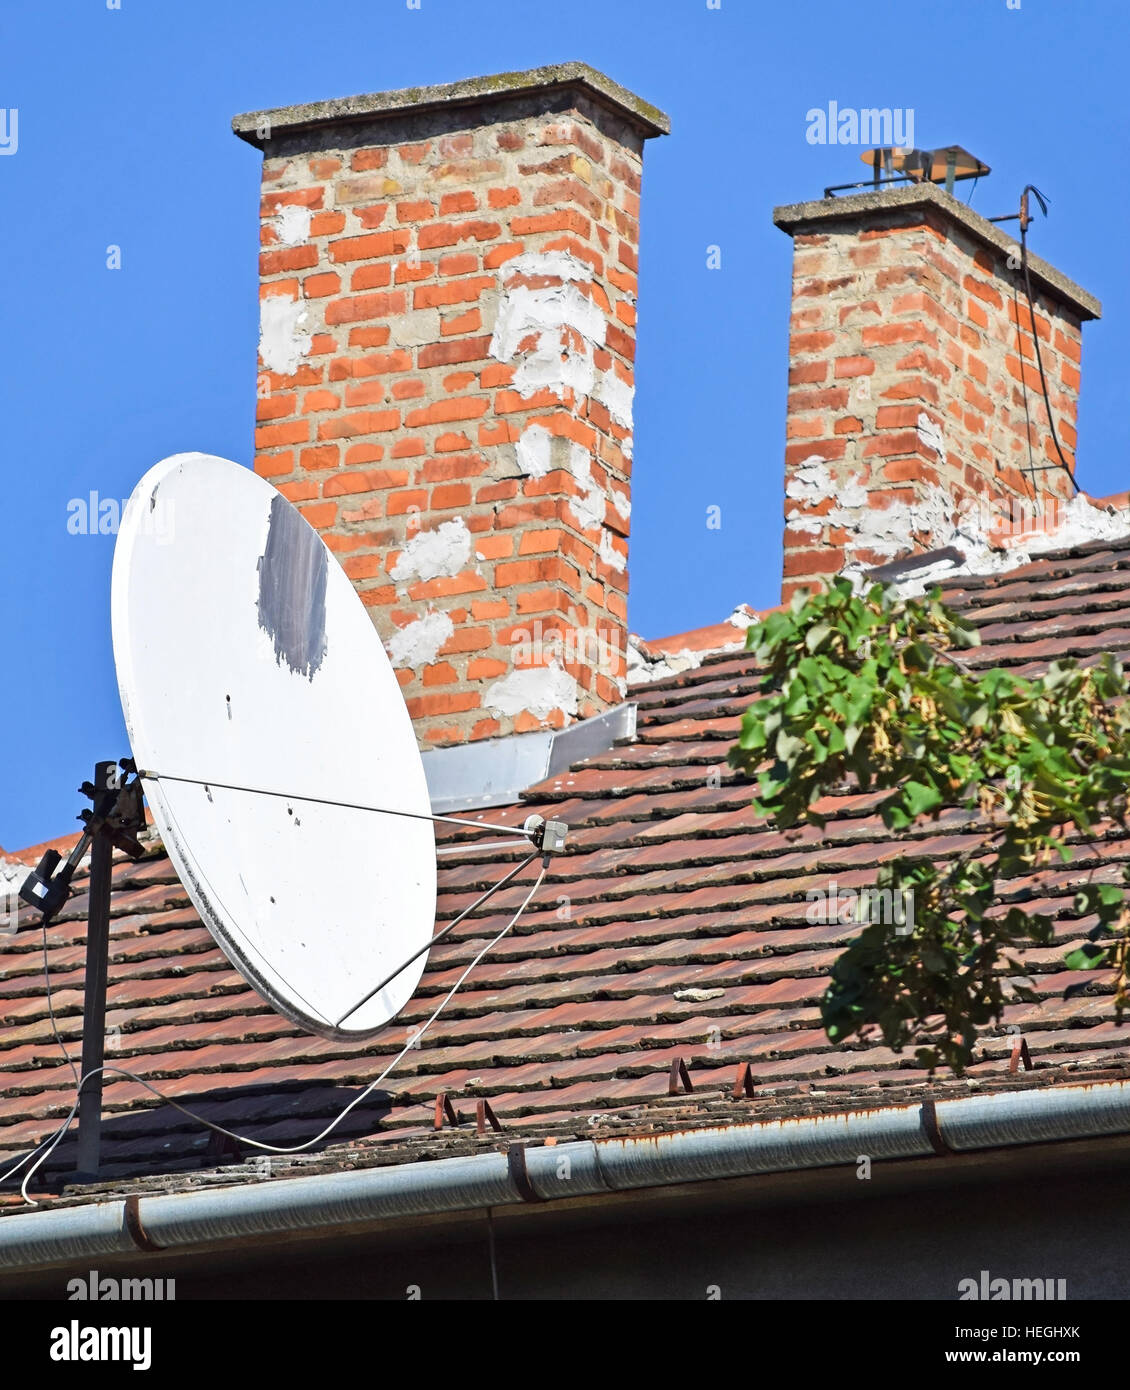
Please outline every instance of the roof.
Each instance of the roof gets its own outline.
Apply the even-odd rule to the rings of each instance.
[[[726,767],[726,755],[758,679],[751,655],[725,650],[688,671],[640,688],[637,737],[531,789],[521,805],[481,813],[483,824],[517,824],[536,809],[570,824],[569,844],[515,932],[486,957],[422,1042],[322,1146],[294,1160],[272,1160],[271,1175],[442,1157],[534,1138],[635,1134],[754,1119],[872,1109],[927,1094],[942,1097],[1130,1076],[1130,1031],[1116,1025],[1106,973],[1066,972],[1062,955],[1091,925],[1074,918],[1072,898],[1082,873],[1112,879],[1130,855],[1130,843],[1115,836],[1079,848],[1073,865],[1011,884],[1010,891],[1056,919],[1056,945],[1025,953],[1043,1004],[1011,1006],[1001,1027],[987,1032],[967,1077],[928,1079],[911,1058],[874,1045],[831,1046],[819,1024],[818,1002],[831,964],[853,928],[807,922],[805,893],[835,877],[842,889],[870,884],[877,864],[901,851],[875,813],[878,795],[845,794],[826,803],[827,830],[778,831],[751,812],[751,787]],[[527,892],[521,885],[495,898],[434,949],[414,999],[379,1038],[363,1046],[313,1038],[275,1014],[227,963],[198,918],[158,842],[151,838],[144,860],[115,862],[106,1061],[138,1072],[170,1098],[259,1141],[292,1146],[315,1134],[390,1061]],[[1129,539],[1089,544],[1000,574],[954,579],[944,596],[979,625],[984,644],[965,659],[1035,673],[1053,658],[1130,654],[1130,543]],[[52,1131],[73,1102],[73,1078],[51,1034],[39,930],[24,924],[16,937],[0,937],[0,1165]],[[110,1079],[105,1095],[104,1183],[62,1197],[83,1202],[103,1193],[247,1179],[249,1156],[219,1153],[210,1133],[125,1079]],[[54,1010],[61,1036],[76,1055],[82,1003],[85,880],[79,875],[72,900],[47,933]],[[461,840],[466,849],[440,857],[438,919],[444,924],[502,874],[511,856]],[[980,833],[968,814],[949,811],[917,831],[918,851],[945,856]],[[74,1162],[73,1135],[44,1166],[33,1190],[57,1190]],[[448,1093],[464,1123],[435,1129],[435,1097]],[[474,1100],[486,1098],[503,1131],[476,1134]],[[1029,1045],[1033,1070],[1009,1071],[1017,1029]],[[682,1059],[694,1089],[669,1095],[672,1063]],[[755,1094],[734,1099],[734,1082],[741,1064],[749,1063]],[[1086,987],[1064,999],[1066,984]]]

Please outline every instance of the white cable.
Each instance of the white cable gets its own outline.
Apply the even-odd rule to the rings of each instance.
[[[488,952],[510,932],[534,896],[548,871],[544,865],[525,899],[503,929],[479,951],[421,1028],[412,1035],[409,1041],[384,1070],[315,1137],[295,1146],[281,1147],[248,1138],[207,1120],[168,1097],[144,1079],[122,1068],[110,1065],[91,1070],[79,1080],[79,1092],[87,1079],[99,1073],[113,1073],[130,1079],[185,1116],[245,1146],[283,1155],[301,1152],[318,1143],[332,1132],[353,1109],[381,1084],[408,1051],[415,1047],[473,970]],[[21,1197],[30,1205],[40,1205],[27,1191],[27,1186],[35,1173],[66,1135],[78,1109],[78,1097],[63,1124],[55,1134],[31,1150],[0,1178],[0,1183],[12,1176],[41,1149],[45,1150],[27,1172],[21,1184]]]

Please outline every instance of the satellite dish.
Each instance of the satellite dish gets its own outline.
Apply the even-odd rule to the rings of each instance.
[[[113,644],[126,727],[155,821],[177,872],[202,919],[231,963],[280,1013],[311,1033],[355,1041],[373,1035],[409,1001],[422,973],[435,921],[436,865],[434,835],[424,770],[398,683],[366,609],[324,542],[285,498],[256,474],[223,458],[193,453],[168,457],[143,476],[125,509],[114,555],[112,590]],[[417,950],[422,954],[358,1009],[358,1002]],[[383,807],[388,815],[349,807]]]

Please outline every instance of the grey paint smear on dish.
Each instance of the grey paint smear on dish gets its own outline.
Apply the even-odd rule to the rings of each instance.
[[[260,627],[272,638],[276,657],[294,672],[312,679],[326,653],[326,595],[328,555],[318,535],[280,494],[272,502],[266,549],[259,562],[258,618]]]

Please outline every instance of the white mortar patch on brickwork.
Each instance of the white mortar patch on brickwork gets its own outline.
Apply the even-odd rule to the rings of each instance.
[[[292,247],[306,242],[309,237],[312,218],[312,212],[310,208],[298,205],[276,205],[275,210],[276,215],[272,220],[279,244],[285,247]]]
[[[627,430],[633,429],[633,413],[634,387],[623,380],[612,368],[603,373],[596,389],[596,398],[606,406],[613,420]]]
[[[432,530],[422,530],[407,542],[391,572],[392,578],[399,583],[416,579],[425,580],[456,575],[466,568],[471,558],[472,537],[462,518],[455,518]]]
[[[859,475],[838,482],[822,459],[815,455],[798,466],[785,491],[791,500],[811,504],[831,499],[833,507],[822,515],[806,515],[799,507],[787,512],[786,521],[790,529],[819,537],[826,525],[849,532],[844,548],[848,559],[841,573],[858,580],[871,565],[852,560],[859,551],[897,559],[925,546],[934,551],[954,546],[966,557],[960,567],[945,561],[939,570],[927,568],[898,583],[906,593],[924,593],[941,575],[1002,573],[1030,562],[1035,555],[1101,540],[1119,539],[1130,535],[1130,510],[1095,506],[1082,492],[1067,502],[1049,497],[1047,505],[1055,507],[1054,524],[1040,530],[1033,525],[1022,533],[1024,542],[1002,548],[999,536],[1007,534],[1007,498],[987,503],[969,498],[958,506],[944,489],[933,484],[923,486],[916,503],[895,502],[884,507],[870,507]]]
[[[592,269],[568,253],[527,253],[509,260],[498,270],[501,295],[488,353],[505,364],[520,358],[513,385],[524,399],[544,389],[563,399],[566,388],[587,396],[592,393],[595,381],[594,348],[605,343],[607,324],[602,310],[579,290],[573,281],[592,281]],[[534,289],[509,283],[518,277],[554,279],[558,283]],[[520,345],[534,336],[537,345],[523,350]]]
[[[575,715],[578,710],[578,692],[576,680],[555,661],[547,666],[515,670],[489,687],[483,695],[483,704],[495,713],[510,717],[525,712],[543,720],[556,709],[566,715]]]
[[[386,645],[393,666],[415,669],[432,664],[435,660],[441,647],[454,633],[454,623],[446,612],[433,611],[397,630]]]
[[[295,372],[301,360],[309,351],[313,336],[302,331],[306,324],[306,308],[301,302],[282,295],[273,295],[263,299],[260,308],[260,333],[259,356],[264,367],[281,375],[290,375]]]
[[[917,433],[919,441],[938,456],[939,460],[944,461],[945,457],[944,439],[941,425],[932,420],[926,413],[922,412],[917,417]]]
[[[1029,554],[1084,544],[1091,541],[1120,539],[1130,535],[1130,509],[1118,509],[1111,507],[1096,507],[1084,493],[1078,493],[1060,508],[1061,523],[1053,532],[1033,536],[1027,546]]]
[[[501,266],[500,280],[504,286],[506,281],[519,277],[529,278],[542,277],[551,277],[565,281],[591,282],[593,278],[592,267],[577,257],[562,251],[523,253],[509,259]]]
[[[530,425],[524,430],[517,443],[516,448],[517,461],[520,472],[534,478],[540,478],[550,471],[552,464],[552,447],[553,435],[543,426],[535,423]]]
[[[613,544],[612,532],[602,527],[599,553],[601,561],[618,573],[623,573],[626,569],[627,562],[625,557]]]
[[[591,472],[591,455],[579,444],[571,441],[569,462],[572,475],[585,494],[580,498],[568,498],[568,504],[582,530],[592,530],[603,525],[606,509],[606,496],[602,488],[593,478]]]

